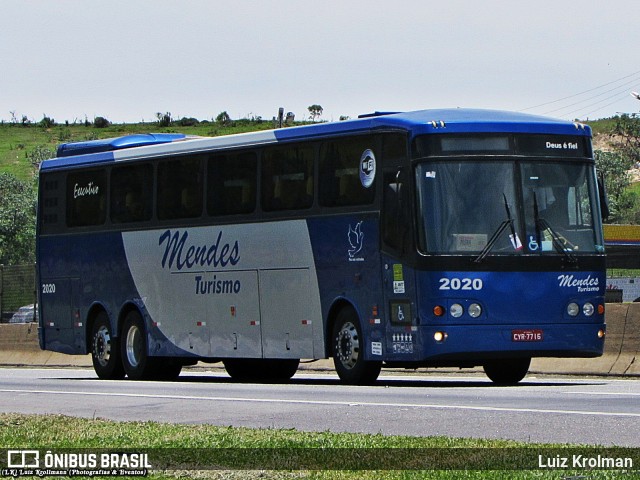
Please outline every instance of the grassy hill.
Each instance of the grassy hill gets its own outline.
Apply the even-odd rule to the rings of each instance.
[[[31,160],[34,155],[43,158],[54,157],[57,146],[62,143],[116,137],[137,133],[181,133],[189,135],[214,136],[269,129],[273,128],[272,122],[262,122],[247,120],[233,121],[227,126],[212,122],[202,122],[193,126],[185,126],[173,125],[169,127],[161,127],[156,123],[116,124],[103,128],[79,124],[73,125],[56,125],[48,128],[35,124],[24,126],[20,124],[0,124],[0,172],[9,172],[24,180],[32,177],[34,171]]]
[[[211,136],[225,135],[253,131],[270,129],[274,127],[271,121],[257,121],[244,119],[233,121],[227,126],[214,122],[201,122],[193,126],[181,126],[173,123],[170,127],[161,127],[156,123],[114,124],[104,128],[97,128],[92,125],[86,126],[82,124],[67,125],[63,124],[46,127],[39,124],[32,124],[26,125],[4,123],[0,124],[0,172],[9,172],[24,180],[32,177],[34,170],[31,161],[31,157],[46,158],[55,156],[55,150],[60,143],[116,137],[136,133],[181,133],[190,135]],[[595,136],[610,132],[615,121],[609,118],[590,122]]]

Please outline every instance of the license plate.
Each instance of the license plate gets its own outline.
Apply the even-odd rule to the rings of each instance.
[[[543,330],[533,329],[535,330],[512,330],[512,342],[534,342],[543,341]]]

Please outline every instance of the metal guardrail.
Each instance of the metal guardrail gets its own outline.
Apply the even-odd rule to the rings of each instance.
[[[26,265],[12,265],[10,266],[0,265],[0,323],[8,323],[17,311],[24,306],[37,304],[37,294],[36,271],[35,263]]]

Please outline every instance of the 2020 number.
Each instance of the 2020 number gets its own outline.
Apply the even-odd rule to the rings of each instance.
[[[482,290],[483,286],[483,282],[482,279],[476,278],[473,279],[469,278],[443,278],[439,279],[440,285],[438,290],[464,290],[462,291]]]

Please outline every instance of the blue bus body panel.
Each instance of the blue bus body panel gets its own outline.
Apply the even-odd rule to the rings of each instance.
[[[43,161],[40,167],[40,171],[56,170],[54,169],[79,167],[85,165],[91,165],[93,164],[98,165],[113,162],[114,158],[113,152],[100,152],[98,153],[90,153],[71,157],[55,158]]]
[[[361,119],[275,130],[276,138],[280,141],[288,141],[318,136],[354,133],[360,131],[394,128],[412,131],[412,136],[428,133],[529,133],[591,136],[591,130],[588,126],[546,117],[511,112],[474,109],[444,109],[440,110],[427,110],[370,117]]]

